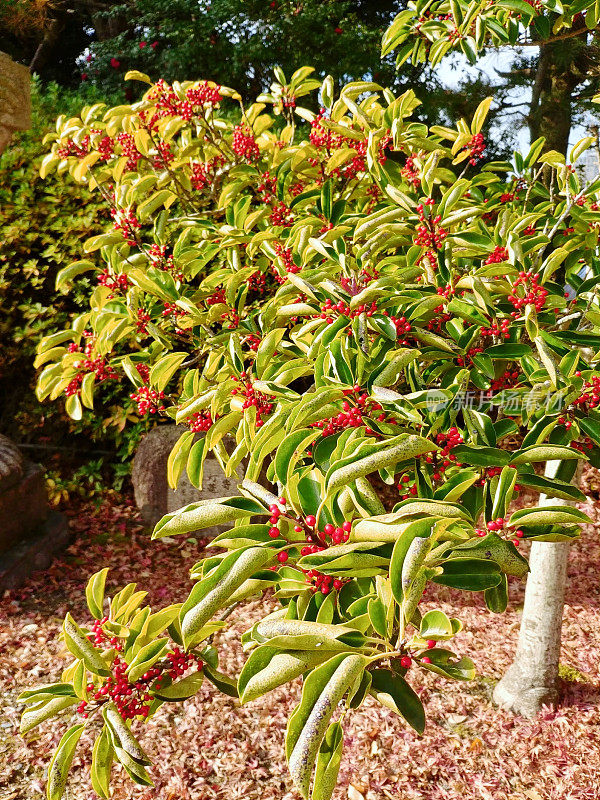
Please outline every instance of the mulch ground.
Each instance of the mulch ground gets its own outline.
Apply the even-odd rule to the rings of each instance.
[[[454,648],[472,656],[480,675],[472,684],[454,683],[418,674],[411,676],[426,706],[429,724],[421,738],[391,713],[369,700],[345,725],[345,753],[335,800],[598,800],[600,796],[600,544],[597,525],[589,525],[571,551],[570,580],[563,632],[561,705],[531,722],[497,710],[489,700],[491,689],[510,662],[516,642],[524,586],[512,582],[509,611],[499,617],[488,612],[478,596],[437,589],[434,600],[449,614],[459,616],[466,625]],[[35,574],[21,590],[6,594],[0,602],[0,750],[0,800],[33,800],[44,795],[45,768],[66,723],[47,722],[22,739],[17,734],[20,707],[16,699],[22,689],[57,680],[68,659],[57,638],[64,614],[69,609],[80,622],[88,621],[83,591],[90,573],[109,565],[109,591],[134,579],[149,592],[149,601],[156,606],[183,599],[189,590],[188,570],[202,552],[202,543],[152,543],[130,502],[109,499],[98,508],[88,504],[69,512],[75,537],[73,544],[46,572]],[[113,769],[114,800],[269,800],[297,800],[283,759],[283,736],[287,715],[299,697],[298,681],[244,707],[205,684],[199,696],[182,705],[162,707],[140,738],[156,765],[152,768],[155,789],[134,787],[117,767]],[[238,636],[267,610],[274,608],[273,598],[248,603],[217,640],[222,654],[221,668],[234,675],[244,663]],[[87,739],[83,739],[70,774],[68,800],[93,800],[85,759]],[[600,523],[600,510],[592,504],[581,507]]]

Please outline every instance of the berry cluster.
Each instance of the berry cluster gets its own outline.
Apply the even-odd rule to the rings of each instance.
[[[246,283],[250,292],[255,292],[262,295],[266,290],[266,278],[264,274],[259,271],[256,271],[247,278]]]
[[[143,158],[143,154],[139,152],[135,143],[135,139],[133,135],[129,133],[119,133],[116,138],[116,140],[121,147],[121,154],[127,157],[127,161],[124,170],[125,172],[137,170],[138,161]]]
[[[370,318],[377,310],[377,305],[374,300],[369,306],[361,305],[352,311],[348,304],[341,300],[336,303],[328,298],[321,307],[320,318],[325,320],[327,324],[332,324],[334,320],[334,315],[342,315],[351,319],[357,317],[363,312]]]
[[[305,538],[307,543],[301,550],[301,556],[308,555],[325,550],[332,545],[338,545],[348,541],[352,525],[350,521],[344,521],[341,526],[335,526],[330,523],[325,524],[322,531],[316,530],[316,519],[312,514],[305,518],[305,526],[314,531]],[[318,591],[327,595],[332,589],[337,591],[342,587],[345,581],[330,575],[326,575],[315,569],[307,571],[303,570],[308,584],[312,586],[314,591]],[[294,530],[303,530],[299,525]]]
[[[401,174],[407,183],[411,185],[415,188],[419,188],[421,181],[420,176],[417,168],[414,162],[414,157],[409,156],[406,161],[405,166],[401,170]]]
[[[403,500],[408,499],[412,496],[416,496],[418,489],[416,482],[413,482],[410,486],[411,481],[411,477],[407,474],[403,474],[400,479],[397,485],[399,492],[401,492],[400,499]]]
[[[137,363],[136,366],[136,370],[144,383],[148,385],[150,373],[150,369],[147,364]]]
[[[412,328],[411,324],[407,320],[405,316],[398,317],[390,316],[390,318],[394,324],[396,328],[396,332],[399,339],[398,343],[402,345],[407,345],[408,341],[404,338],[400,338],[405,334],[411,332]],[[385,315],[388,313],[385,310],[381,312]]]
[[[114,221],[113,226],[116,231],[121,231],[128,244],[133,246],[136,245],[136,231],[142,226],[132,209],[127,210],[114,208],[110,210]]]
[[[118,655],[115,655],[112,665],[112,673],[98,689],[90,682],[86,688],[91,700],[101,706],[110,699],[114,704],[118,712],[125,721],[137,717],[146,718],[150,711],[150,705],[154,699],[152,691],[160,689],[165,678],[174,680],[182,676],[194,665],[200,670],[204,664],[194,653],[185,653],[176,646],[167,654],[164,662],[156,664],[134,682],[130,682],[126,674],[129,664]],[[92,631],[94,645],[109,645],[119,652],[122,648],[122,642],[116,637],[108,637],[101,626],[109,619],[105,617],[102,621],[95,621]],[[89,701],[84,700],[76,708],[86,719],[88,715],[87,709]]]
[[[426,214],[426,210],[432,207],[435,202],[432,198],[427,198],[424,203],[417,204],[416,209],[419,216],[420,224],[416,228],[417,234],[413,243],[427,249],[430,260],[435,261],[435,251],[439,250],[448,234],[446,230],[440,226],[441,216],[437,215]]]
[[[455,456],[451,454],[452,449],[458,445],[463,444],[464,440],[459,430],[455,427],[450,427],[447,432],[441,432],[436,435],[436,444],[441,448],[437,455],[443,458],[447,458],[450,460],[455,460]]]
[[[455,455],[450,451],[456,446],[463,443],[463,438],[457,428],[453,427],[446,432],[441,432],[436,435],[436,444],[441,448],[438,451],[424,455],[423,457],[426,464],[430,465],[432,471],[431,476],[434,481],[442,480],[443,476],[447,469],[454,465],[461,466],[461,462],[457,460]],[[418,489],[416,482],[411,483],[411,479],[410,475],[405,473],[400,478],[397,487],[400,492],[400,499],[405,500],[417,495]]]
[[[530,304],[534,305],[537,312],[541,311],[545,304],[546,298],[548,294],[548,290],[539,285],[539,275],[534,275],[531,271],[527,272],[522,271],[513,284],[508,300],[516,310],[510,314],[514,317],[518,317],[521,309],[525,306]],[[519,287],[521,287],[522,293],[518,294]]]
[[[126,293],[131,284],[126,273],[111,274],[107,267],[98,277],[98,284],[105,286],[111,291],[109,298],[113,298],[117,294],[122,293]]]
[[[382,406],[378,403],[371,400],[367,393],[360,393],[360,387],[354,387],[353,392],[355,406],[345,399],[342,404],[342,411],[336,416],[313,423],[310,426],[321,430],[324,437],[336,434],[347,428],[358,427],[365,425],[363,415],[369,416],[376,411],[382,411]],[[385,413],[380,413],[377,418],[378,421],[384,421],[386,417]],[[364,432],[368,435],[373,435],[374,431],[367,426]],[[345,390],[346,395],[350,396],[349,390]]]
[[[178,327],[178,321],[180,317],[185,316],[186,312],[174,303],[165,302],[163,304],[163,310],[160,315],[164,318],[168,318],[175,327],[175,333],[180,334],[184,332]]]
[[[261,172],[261,181],[256,188],[263,202],[267,202],[275,195],[276,189],[276,184],[277,180],[276,177],[270,175],[269,171]]]
[[[65,144],[57,149],[57,155],[61,158],[67,158],[70,156],[74,156],[78,158],[82,158],[88,154],[89,152],[90,137],[86,135],[82,138],[80,143],[76,143],[73,139],[69,138]]]
[[[494,393],[505,389],[512,388],[518,384],[520,376],[520,369],[517,367],[513,369],[507,369],[499,378],[492,380],[490,388],[490,393]]]
[[[242,395],[245,399],[242,405],[243,410],[252,407],[256,407],[256,426],[261,427],[264,423],[263,417],[273,412],[274,404],[268,400],[267,396],[255,390],[251,382],[247,380],[243,372],[240,387],[232,389],[232,395]],[[237,377],[233,377],[234,381],[238,381]]]
[[[161,401],[165,399],[165,395],[163,391],[159,392],[147,386],[137,388],[136,391],[130,394],[130,398],[137,404],[138,413],[142,416],[149,414],[154,415],[165,410],[165,406]]]
[[[269,216],[269,220],[272,225],[280,227],[290,227],[294,221],[294,217],[292,211],[284,202],[280,201],[274,205]]]
[[[210,306],[218,304],[226,304],[226,298],[224,289],[219,288],[205,299],[206,305]]]
[[[118,374],[110,364],[103,357],[93,358],[89,358],[73,364],[78,371],[77,375],[71,380],[65,389],[65,394],[67,397],[79,394],[83,380],[84,375],[90,373],[95,373],[95,379],[97,384],[107,380],[119,380]],[[89,343],[85,350],[86,355],[90,352],[91,348]],[[71,352],[77,352],[77,350],[71,350]]]
[[[482,158],[486,149],[486,143],[483,134],[478,133],[471,138],[465,149],[469,150],[469,164],[474,165]]]
[[[466,355],[457,357],[456,361],[459,366],[473,366],[473,357],[478,354],[484,352],[484,347],[470,347],[467,351]]]
[[[197,86],[187,89],[186,94],[186,100],[194,106],[213,106],[218,104],[222,99],[219,85],[210,85],[207,81],[201,81]]]
[[[490,532],[498,533],[499,532],[504,532],[506,521],[503,517],[498,519],[489,521],[484,528],[476,528],[475,531],[476,535],[480,537],[485,537]],[[523,538],[524,534],[523,530],[518,529],[512,532],[511,539],[516,547],[518,546],[521,539]]]
[[[591,376],[590,381],[584,381],[583,390],[579,397],[572,401],[572,405],[578,407],[584,407],[587,409],[592,409],[597,408],[600,404],[600,376]],[[580,376],[579,372],[575,375]],[[559,418],[560,423],[561,418]]]
[[[249,333],[245,339],[246,343],[253,352],[256,352],[261,342],[261,338],[257,335],[253,333]]]
[[[169,166],[175,158],[174,154],[171,150],[171,142],[158,142],[156,149],[156,153],[153,158],[152,165],[156,170],[161,170],[168,169]]]
[[[280,260],[286,273],[298,273],[301,268],[294,263],[292,250],[278,243],[274,243],[273,248],[277,256]]]
[[[104,135],[97,144],[96,148],[99,154],[101,160],[107,162],[113,157],[114,153],[115,141],[112,137],[108,135]]]
[[[208,431],[214,423],[214,421],[209,410],[195,412],[192,416],[186,418],[186,423],[192,432],[197,433]]]
[[[508,339],[510,338],[510,320],[505,318],[500,321],[500,324],[496,321],[492,323],[489,328],[481,327],[480,332],[482,336],[493,336]]]
[[[508,261],[509,255],[508,251],[505,247],[501,246],[496,246],[494,250],[486,259],[483,263],[486,265]]]
[[[199,191],[212,184],[216,178],[219,168],[221,168],[225,162],[224,156],[216,156],[206,162],[193,162],[191,165],[191,174],[190,178],[193,189]]]
[[[256,162],[260,157],[260,150],[251,129],[246,126],[239,125],[234,128],[231,146],[234,153],[240,158],[245,161],[252,162]]]
[[[154,244],[149,247],[148,253],[152,266],[163,271],[170,272],[176,280],[183,280],[184,276],[182,272],[176,271],[174,257],[172,254],[167,255],[167,246],[165,245]]]

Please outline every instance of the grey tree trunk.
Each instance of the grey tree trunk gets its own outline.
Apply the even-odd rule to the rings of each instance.
[[[558,698],[557,686],[563,612],[568,558],[570,543],[532,542],[530,558],[530,571],[527,581],[523,611],[517,648],[514,661],[495,688],[493,698],[499,706],[530,718],[535,717],[544,705],[553,705]],[[538,505],[574,505],[573,501],[549,498],[542,494]],[[547,462],[546,477],[555,477],[560,462]],[[573,481],[578,480],[579,469]]]

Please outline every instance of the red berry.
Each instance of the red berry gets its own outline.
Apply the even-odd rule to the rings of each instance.
[[[422,663],[427,664],[428,664],[432,663],[430,658],[426,656],[422,658]]]
[[[349,521],[345,521],[342,526],[343,530],[348,533],[351,531],[352,527],[352,523]]]
[[[308,516],[307,516],[305,521],[307,526],[313,528],[314,528],[315,524],[316,524],[316,520],[315,516],[311,515],[310,515]]]
[[[401,667],[408,668],[410,667],[412,663],[412,659],[408,656],[403,656],[400,660]]]
[[[288,561],[289,556],[288,552],[284,551],[283,551],[279,553],[278,552],[277,558],[280,563],[284,563]]]
[[[427,640],[427,648],[430,649],[436,647],[437,642],[434,640]]]

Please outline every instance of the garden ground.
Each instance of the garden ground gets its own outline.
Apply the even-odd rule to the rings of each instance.
[[[479,596],[436,590],[440,608],[463,619],[465,627],[456,644],[474,657],[479,677],[470,684],[433,681],[426,675],[415,678],[429,717],[425,733],[420,739],[402,720],[370,700],[345,725],[345,754],[334,800],[418,800],[598,800],[600,796],[600,544],[597,525],[589,525],[572,551],[561,660],[562,702],[558,710],[547,710],[540,718],[530,722],[497,710],[489,700],[492,687],[509,663],[515,646],[524,587],[513,582],[508,612],[498,617],[486,610]],[[17,736],[20,708],[16,698],[22,689],[58,679],[67,659],[58,635],[64,614],[70,610],[81,623],[88,620],[83,592],[90,573],[109,565],[108,591],[133,580],[149,590],[149,601],[156,606],[184,599],[189,589],[188,569],[197,559],[204,542],[151,542],[129,499],[110,497],[99,507],[84,505],[68,510],[75,537],[71,548],[44,573],[35,574],[21,590],[5,594],[0,603],[0,694],[4,708],[0,716],[0,800],[33,800],[44,795],[45,768],[64,727],[48,722],[28,734],[26,742]],[[154,789],[135,787],[115,767],[114,800],[297,800],[283,759],[283,738],[286,716],[299,695],[299,681],[290,688],[282,688],[243,708],[207,683],[197,697],[180,706],[164,706],[149,723],[142,741],[153,761]],[[273,598],[248,603],[217,641],[222,656],[221,668],[233,676],[243,662],[238,635],[274,606]],[[71,773],[69,800],[93,800],[84,758],[76,757]],[[583,507],[600,525],[600,508],[592,504]],[[78,752],[86,753],[85,737]]]

